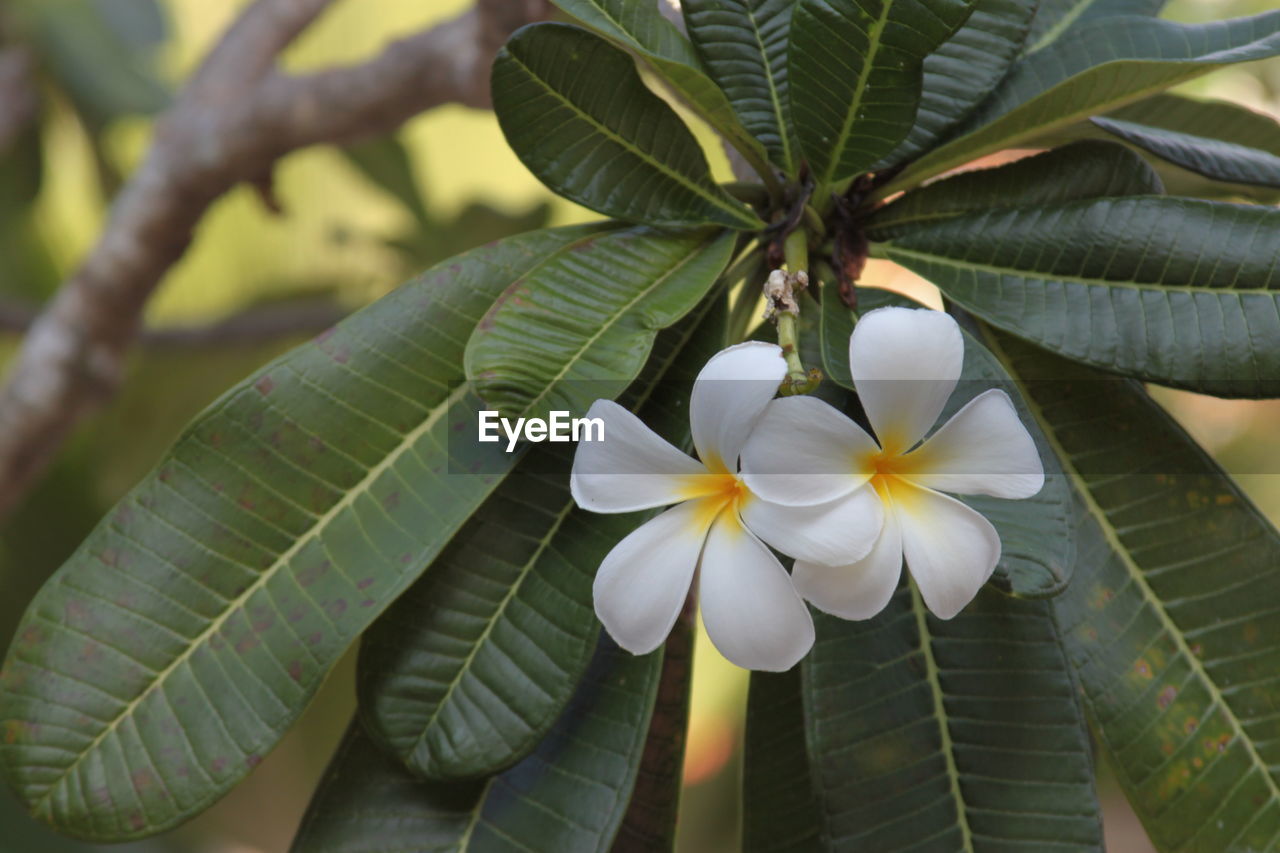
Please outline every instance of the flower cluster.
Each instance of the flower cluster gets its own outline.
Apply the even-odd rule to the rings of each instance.
[[[582,508],[607,514],[671,506],[620,541],[599,567],[594,586],[595,611],[617,644],[638,655],[660,646],[679,615],[695,577],[706,633],[724,656],[744,669],[789,670],[811,647],[815,630],[805,602],[845,619],[870,619],[886,605],[898,585],[904,560],[928,608],[940,618],[952,618],[988,580],[1000,557],[1001,540],[987,518],[944,492],[1026,499],[1043,486],[1043,469],[1033,440],[1004,391],[990,390],[976,397],[926,439],[960,378],[965,344],[953,318],[927,309],[885,308],[866,313],[850,338],[850,366],[856,390],[875,437],[835,408],[813,397],[773,398],[788,369],[779,346],[756,342],[738,344],[715,355],[698,375],[690,400],[690,424],[697,461],[666,442],[622,406],[600,399],[588,413],[605,421],[604,441],[579,444],[571,477],[572,495]],[[795,559],[789,574],[770,548]]]

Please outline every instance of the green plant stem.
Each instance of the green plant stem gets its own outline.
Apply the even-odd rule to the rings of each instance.
[[[783,351],[788,367],[787,380],[784,384],[784,393],[800,394],[807,393],[816,384],[814,376],[805,369],[800,356],[799,341],[798,314],[783,311],[777,318],[777,340]],[[808,276],[809,258],[807,229],[799,228],[787,236],[784,246],[784,268],[790,276],[803,271]]]

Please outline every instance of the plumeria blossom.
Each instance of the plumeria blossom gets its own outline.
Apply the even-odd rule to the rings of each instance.
[[[994,570],[1002,551],[999,536],[986,517],[941,491],[1014,499],[1034,496],[1043,486],[1044,474],[1037,448],[1006,393],[993,389],[978,395],[924,441],[960,379],[964,350],[963,337],[955,320],[941,311],[892,307],[870,311],[856,324],[850,340],[850,367],[855,387],[876,438],[834,408],[812,397],[792,397],[771,402],[742,452],[743,480],[756,496],[793,507],[823,504],[846,495],[873,493],[884,506],[884,524],[866,556],[850,556],[838,565],[800,558],[793,567],[793,583],[802,596],[824,611],[849,619],[867,619],[882,610],[897,588],[904,559],[926,605],[939,618],[949,619],[969,603]],[[794,452],[782,458],[775,449],[786,443]]]
[[[586,415],[604,421],[603,440],[578,444],[571,475],[571,491],[578,505],[594,512],[619,513],[674,505],[621,540],[603,560],[594,583],[594,610],[618,645],[637,655],[651,651],[664,641],[681,611],[696,574],[703,621],[710,639],[727,659],[747,669],[778,671],[789,669],[809,650],[815,636],[810,614],[783,567],[764,542],[789,555],[817,563],[837,563],[867,554],[883,520],[879,501],[869,492],[828,502],[811,501],[802,506],[781,506],[761,500],[746,487],[738,473],[740,450],[786,374],[786,364],[778,345],[750,341],[724,350],[708,361],[693,385],[689,414],[697,461],[665,441],[628,410],[608,400],[595,401]]]

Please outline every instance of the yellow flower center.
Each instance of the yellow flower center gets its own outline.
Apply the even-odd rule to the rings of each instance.
[[[726,471],[722,468],[718,472],[689,476],[681,493],[684,499],[697,501],[696,523],[700,529],[705,529],[724,512],[729,511],[731,520],[736,522],[740,510],[751,497],[751,493],[737,475]]]
[[[904,455],[882,450],[866,455],[858,467],[862,472],[871,474],[870,483],[885,504],[904,503],[912,498],[914,490],[909,483],[910,476],[917,471],[917,466],[908,453]]]

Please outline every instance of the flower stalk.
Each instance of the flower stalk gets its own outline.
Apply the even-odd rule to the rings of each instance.
[[[784,244],[784,267],[771,273],[765,286],[769,315],[775,320],[778,341],[787,364],[787,375],[779,390],[783,396],[806,394],[814,390],[821,381],[821,371],[816,368],[806,370],[800,357],[798,320],[799,306],[795,293],[807,287],[809,259],[807,230],[799,227],[788,235]]]

